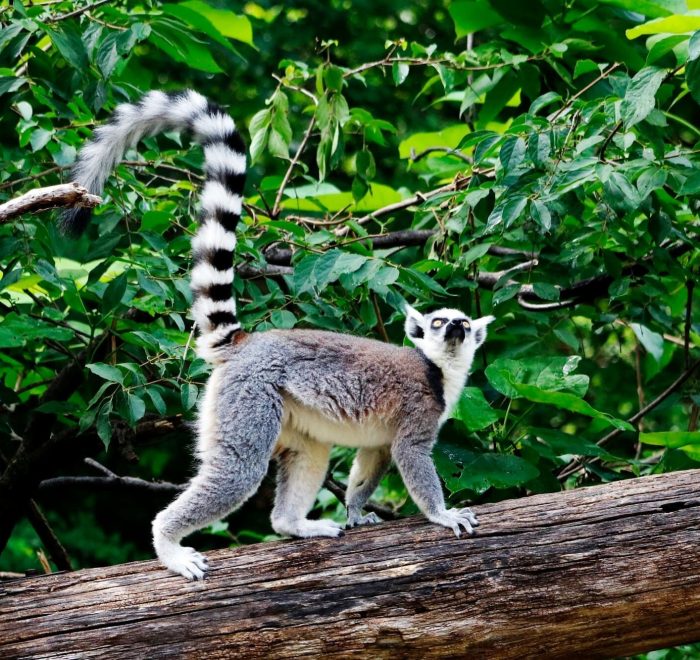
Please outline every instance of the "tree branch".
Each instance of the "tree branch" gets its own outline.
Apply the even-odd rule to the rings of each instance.
[[[101,198],[88,192],[85,188],[76,183],[70,183],[34,189],[0,205],[0,224],[26,213],[33,213],[53,208],[78,206],[92,208],[101,203]]]

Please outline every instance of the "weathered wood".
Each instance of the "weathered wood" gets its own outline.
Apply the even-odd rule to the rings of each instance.
[[[477,510],[481,521],[478,537],[458,539],[419,518],[353,530],[340,539],[275,542],[210,553],[212,569],[207,581],[191,583],[160,568],[155,561],[0,582],[0,658],[159,658],[163,657],[260,658],[322,657],[327,658],[605,658],[700,640],[700,471],[688,471],[480,506]]]
[[[101,203],[101,198],[88,192],[89,191],[75,182],[33,189],[0,205],[0,224],[26,213],[32,213],[52,208],[73,206],[94,207]]]

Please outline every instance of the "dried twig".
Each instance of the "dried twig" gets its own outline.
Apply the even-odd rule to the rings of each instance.
[[[346,494],[346,490],[344,486],[336,481],[329,475],[324,482],[324,487],[332,493],[341,503],[345,503]],[[365,510],[376,513],[384,520],[397,520],[401,517],[390,509],[370,502],[367,502],[364,507]]]
[[[292,175],[294,169],[312,133],[315,123],[315,114],[311,119],[302,140],[299,145],[295,154],[290,163],[277,192],[272,209],[272,218],[277,218],[280,212],[280,206],[283,195],[287,185]]]
[[[26,213],[33,213],[53,208],[79,206],[91,208],[101,203],[101,198],[88,192],[89,191],[75,182],[71,183],[33,189],[5,203],[0,206],[0,224]]]

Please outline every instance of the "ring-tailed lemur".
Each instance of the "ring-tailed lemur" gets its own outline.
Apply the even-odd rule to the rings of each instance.
[[[463,389],[477,348],[483,343],[491,316],[473,320],[454,308],[423,315],[407,305],[405,329],[416,348],[400,347],[365,338],[314,330],[273,330],[250,334],[241,330],[232,293],[234,232],[240,217],[246,160],[243,142],[228,114],[193,90],[174,95],[155,91],[146,94],[138,104],[120,104],[110,122],[96,130],[93,140],[82,148],[73,178],[94,193],[100,193],[107,176],[128,147],[146,135],[173,128],[188,129],[204,147],[206,180],[201,198],[202,221],[193,241],[194,263],[192,273],[193,315],[199,329],[198,354],[215,365],[206,387],[197,420],[197,452],[200,468],[186,490],[153,521],[153,544],[163,565],[190,579],[203,578],[208,565],[204,556],[179,544],[183,537],[231,513],[256,491],[273,456],[279,463],[276,499],[271,518],[273,529],[279,534],[303,537],[342,535],[343,526],[332,521],[306,519],[327,471],[332,444],[359,448],[348,479],[347,502],[347,527],[378,521],[375,515],[362,515],[362,509],[393,458],[414,501],[432,522],[452,529],[457,536],[478,524],[470,509],[447,509],[430,453],[439,431]],[[63,219],[64,230],[77,232],[84,228],[90,213],[87,209],[68,212]]]

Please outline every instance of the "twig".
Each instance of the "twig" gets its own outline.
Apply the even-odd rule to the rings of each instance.
[[[433,190],[422,193],[417,193],[413,196],[399,202],[393,203],[369,213],[353,221],[361,225],[385,215],[395,212],[426,201],[445,192],[455,192],[462,189],[467,186],[471,179],[471,175],[466,177],[458,177],[452,182]],[[349,232],[350,228],[346,226],[335,230],[336,236],[344,236]],[[491,170],[474,172],[472,174],[489,174]]]
[[[101,198],[88,192],[85,188],[76,183],[68,183],[31,190],[5,203],[0,206],[0,224],[26,213],[32,213],[58,207],[80,206],[91,208],[101,203]]]
[[[70,18],[77,16],[87,11],[94,9],[99,6],[107,3],[112,0],[97,0],[96,2],[83,6],[83,7],[67,13],[56,16],[50,17],[45,21],[48,23],[53,23]]]
[[[600,149],[598,155],[599,160],[604,161],[605,159],[605,154],[606,150],[613,138],[619,131],[623,125],[623,121],[619,120],[608,135],[602,144]]]
[[[84,458],[84,463],[92,467],[108,477],[113,478],[119,478],[116,474],[103,465],[97,461],[89,457]]]
[[[691,318],[693,295],[695,284],[694,279],[690,279],[686,282],[687,296],[686,310],[684,328],[684,353],[686,370],[690,365],[690,333],[692,322],[692,316]]]
[[[29,520],[54,563],[59,570],[69,571],[73,570],[69,556],[48,522],[42,511],[34,500],[30,498],[27,515]]]
[[[70,559],[65,549],[49,524],[35,500],[30,498],[27,504],[27,516],[30,523],[59,570],[72,570]],[[0,451],[0,467],[6,467],[8,462],[6,456]]]
[[[324,487],[332,493],[341,503],[345,504],[346,492],[345,486],[335,481],[332,477],[328,476],[324,482]],[[364,510],[376,513],[385,520],[396,520],[400,519],[400,516],[390,509],[370,502],[367,502],[364,507]]]
[[[93,489],[97,488],[108,490],[125,488],[142,490],[154,493],[175,494],[185,489],[186,484],[176,484],[164,481],[150,482],[139,478],[119,476],[114,477],[72,476],[56,477],[43,480],[39,485],[40,492],[67,487],[80,487]]]
[[[622,65],[620,63],[616,63],[600,74],[597,78],[587,85],[565,102],[565,103],[549,120],[553,122],[569,107],[581,96],[599,82],[606,78]]]
[[[280,204],[286,187],[290,179],[294,169],[312,133],[315,123],[315,115],[313,115],[310,121],[306,131],[299,145],[295,154],[290,163],[281,183],[275,198],[272,209],[272,218],[277,218],[280,212]]]
[[[415,149],[411,149],[410,158],[411,162],[417,162],[423,158],[431,154],[431,153],[440,152],[456,157],[468,163],[472,164],[472,159],[458,150],[453,148],[443,147],[430,147],[416,154]]]
[[[381,314],[376,294],[372,292],[372,297],[371,295],[373,305],[377,318],[378,328],[383,340],[388,343],[390,342]]]
[[[37,174],[25,176],[17,179],[7,181],[1,184],[0,185],[0,191],[10,187],[14,187],[16,185],[41,178],[47,175],[67,169],[72,166],[68,165],[64,165],[62,166],[54,166],[37,173]]]

